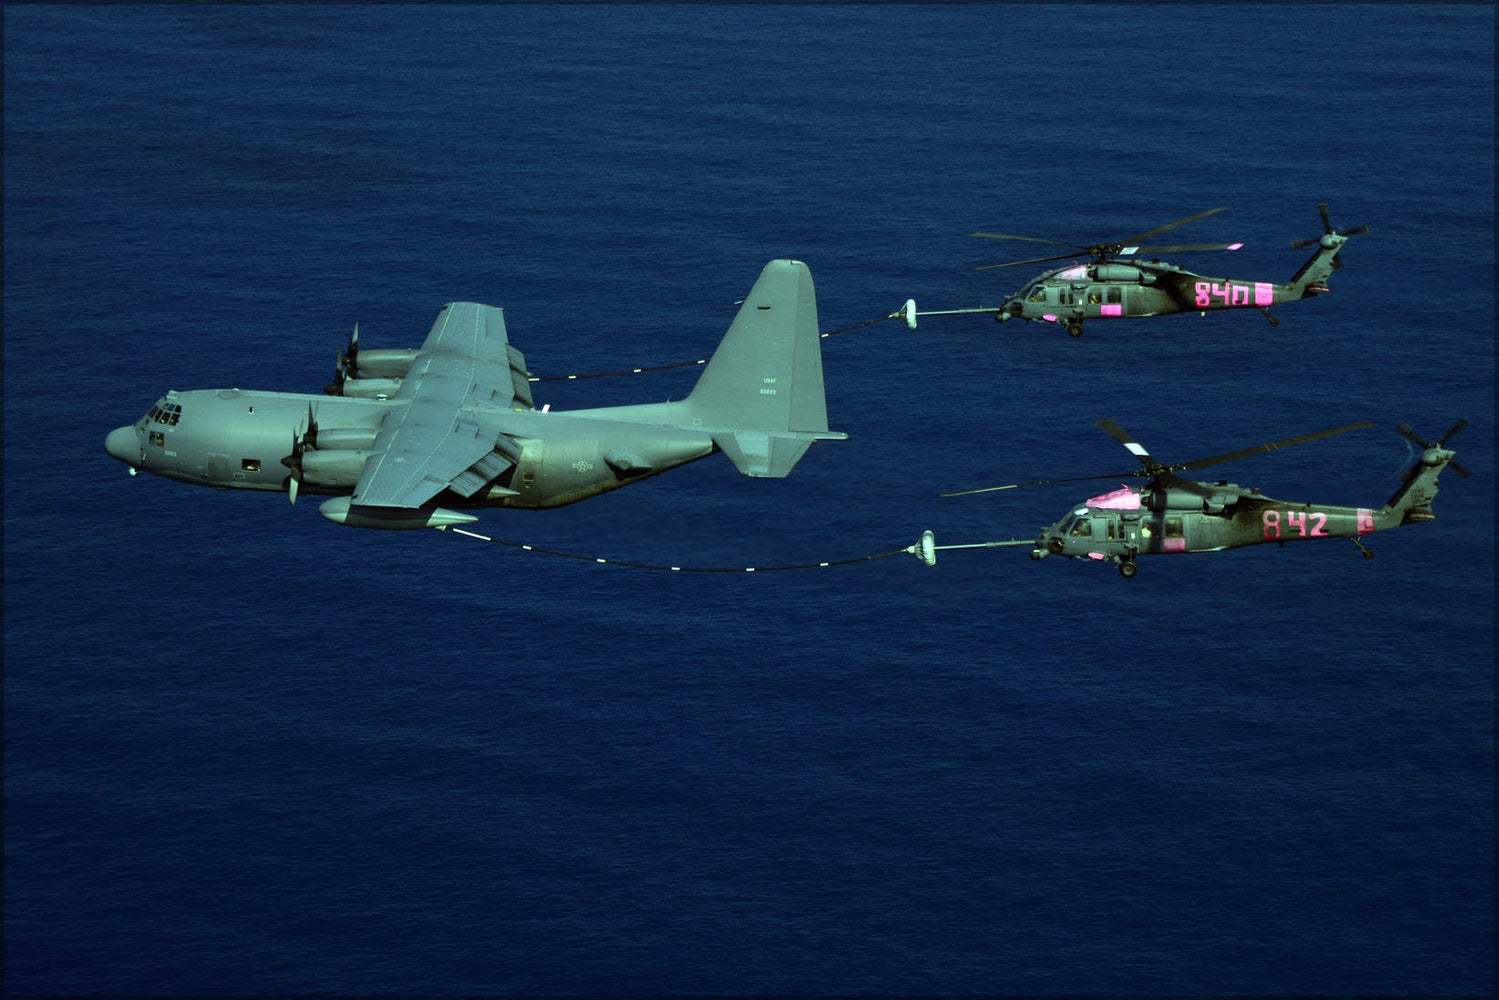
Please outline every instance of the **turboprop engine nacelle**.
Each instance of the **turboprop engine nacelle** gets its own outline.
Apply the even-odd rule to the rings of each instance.
[[[398,378],[347,378],[342,383],[339,394],[346,397],[369,398],[388,398],[394,396],[400,387],[402,380]]]
[[[301,457],[302,479],[309,484],[332,488],[351,488],[356,485],[371,452],[365,450],[315,449],[304,452]]]
[[[312,439],[312,447],[325,451],[370,449],[373,445],[378,432],[376,428],[339,428],[323,429],[319,428]]]
[[[419,349],[359,349],[354,364],[358,379],[376,379],[380,378],[399,379],[404,377],[420,353]]]

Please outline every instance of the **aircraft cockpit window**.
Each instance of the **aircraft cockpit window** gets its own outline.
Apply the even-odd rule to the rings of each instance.
[[[1101,288],[1097,286],[1093,286],[1088,290],[1087,301],[1090,304],[1102,304],[1102,292]]]
[[[153,422],[173,426],[178,424],[180,417],[181,409],[180,404],[172,403],[158,403],[152,407],[148,413],[149,420]]]
[[[1046,301],[1046,289],[1044,285],[1037,285],[1028,296],[1027,301],[1035,303],[1041,303]]]
[[[1091,537],[1092,533],[1090,519],[1086,518],[1078,518],[1071,527],[1069,534],[1073,537]]]

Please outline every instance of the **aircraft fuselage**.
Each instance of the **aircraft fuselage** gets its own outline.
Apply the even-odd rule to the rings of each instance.
[[[289,468],[282,460],[292,456],[298,436],[307,431],[310,411],[316,414],[316,446],[303,454],[306,468],[299,491],[327,495],[350,494],[389,407],[403,405],[392,400],[293,393],[225,389],[170,392],[135,424],[110,433],[105,449],[132,468],[173,480],[216,488],[288,492]],[[570,504],[711,454],[715,449],[711,434],[667,425],[671,404],[616,409],[622,420],[608,410],[556,412],[526,408],[486,414],[521,448],[516,466],[474,497],[443,494],[443,506],[545,508]]]

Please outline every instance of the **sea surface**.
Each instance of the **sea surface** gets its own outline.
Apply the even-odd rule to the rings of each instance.
[[[807,994],[1492,995],[1494,986],[1495,18],[1493,5],[6,6],[4,10],[5,760],[4,981],[7,994]],[[806,260],[819,296],[830,424],[850,439],[816,445],[787,480],[744,479],[719,456],[566,509],[484,512],[478,534],[585,557],[716,569],[854,562],[779,572],[671,573],[551,556],[454,533],[352,531],[281,495],[222,493],[127,473],[101,443],[170,388],[320,389],[356,321],[363,346],[416,346],[446,301],[504,306],[511,340],[546,378],[706,358],[767,260]],[[1006,549],[944,551],[931,569],[902,551],[930,528],[942,545],[1031,536],[1109,481],[940,499],[972,486],[1130,471],[1135,461],[1094,424],[1114,418],[1161,459],[1184,461],[1363,419],[1369,429],[1219,467],[1221,476],[1291,499],[1378,507],[1417,454],[1395,425],[1435,438],[1466,417],[1452,444],[1472,478],[1444,475],[1435,521],[1371,537],[1372,561],[1341,540],[1141,561],[1139,577]],[[1354,235],[1325,296],[1275,309],[1094,323],[1075,341],[1054,327],[956,315],[874,323],[913,297],[922,312],[993,305],[1043,267],[975,270],[1047,249],[968,236],[990,230],[1079,243],[1116,240],[1219,205],[1228,210],[1170,233],[1184,243],[1244,241],[1242,251],[1171,258],[1206,274],[1286,282],[1322,232],[1318,203]],[[554,410],[682,398],[697,375],[693,367],[534,386]]]

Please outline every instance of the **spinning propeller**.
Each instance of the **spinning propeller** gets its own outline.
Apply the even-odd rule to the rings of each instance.
[[[1101,243],[1085,246],[1060,241],[1013,234],[974,232],[970,236],[1032,242],[1073,248],[1075,252],[1062,255],[1016,261],[979,267],[974,270],[990,269],[1063,260],[1090,254],[1096,262],[1103,262],[1111,255],[1119,254],[1132,255],[1144,252],[1158,253],[1162,252],[1201,251],[1240,248],[1242,243],[1146,246],[1144,241],[1169,230],[1223,211],[1224,206],[1195,214],[1112,243]]]
[[[1433,442],[1428,442],[1416,435],[1408,423],[1402,421],[1396,428],[1397,432],[1424,450],[1437,449],[1445,449],[1446,442],[1466,427],[1469,422],[1465,419],[1460,419],[1439,439]],[[1447,467],[1464,478],[1468,478],[1471,473],[1454,460],[1449,460]]]
[[[944,498],[1025,487],[1106,479],[1117,480],[1129,477],[1146,477],[1150,489],[1176,488],[1207,496],[1215,492],[1201,484],[1182,478],[1174,473],[1207,467],[1355,430],[1375,426],[1372,422],[1359,422],[1297,436],[1184,463],[1163,463],[1154,460],[1144,446],[1135,441],[1131,435],[1112,420],[1098,421],[1098,426],[1117,440],[1141,462],[1138,468],[1127,472],[1035,481],[974,489],[941,494]],[[1448,433],[1455,433],[1459,427]]]
[[[287,481],[290,504],[295,505],[301,480],[303,476],[303,453],[310,448],[316,448],[317,430],[315,412],[309,402],[307,428],[304,432],[293,431],[291,454],[279,460],[291,471]]]
[[[331,395],[342,395],[344,383],[350,378],[357,378],[358,336],[358,326],[356,322],[345,350],[338,355],[335,368],[334,381],[328,385],[324,387],[324,393]]]
[[[1330,223],[1327,203],[1320,203],[1318,207],[1325,232],[1323,236],[1297,240],[1292,243],[1292,248],[1299,248],[1320,243],[1329,235],[1344,237],[1368,232],[1368,225],[1363,225],[1335,230]],[[1341,269],[1340,253],[1334,255],[1331,262],[1334,269]]]

